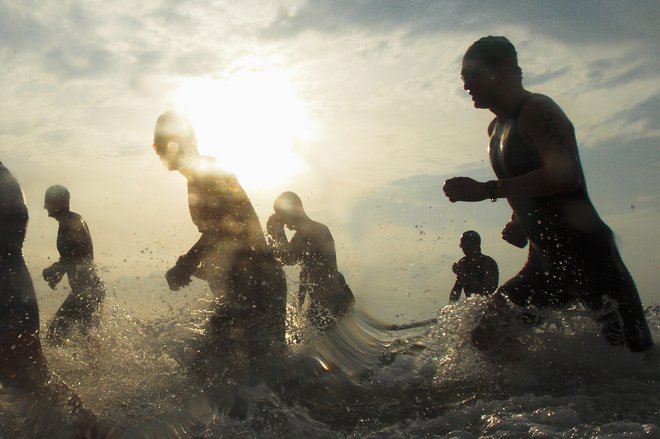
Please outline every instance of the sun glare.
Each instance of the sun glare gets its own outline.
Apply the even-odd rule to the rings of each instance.
[[[177,107],[188,114],[196,132],[200,153],[218,158],[222,167],[236,174],[244,187],[265,188],[281,185],[302,169],[303,163],[296,150],[301,140],[311,133],[310,122],[291,82],[283,73],[273,70],[259,70],[251,69],[235,73],[225,78],[216,79],[208,76],[186,79],[181,83],[175,99]]]

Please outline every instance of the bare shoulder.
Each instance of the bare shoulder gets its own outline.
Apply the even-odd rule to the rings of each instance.
[[[534,94],[529,97],[528,101],[521,111],[519,119],[519,124],[522,135],[530,141],[542,139],[551,139],[555,142],[564,143],[570,143],[573,136],[573,125],[559,105],[548,96],[540,94]]]
[[[542,94],[535,94],[530,95],[527,102],[520,113],[521,120],[532,122],[536,120],[544,120],[550,118],[555,118],[559,117],[568,119],[562,109],[554,100],[547,96]]]

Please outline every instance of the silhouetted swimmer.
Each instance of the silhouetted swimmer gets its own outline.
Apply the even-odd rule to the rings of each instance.
[[[520,306],[532,305],[541,308],[561,309],[579,300],[594,312],[594,318],[602,325],[602,335],[613,345],[626,345],[631,351],[642,351],[654,346],[635,285],[620,256],[611,231],[598,215],[589,198],[579,157],[573,125],[558,105],[548,97],[525,90],[515,48],[506,38],[489,36],[480,39],[467,50],[463,59],[461,73],[465,89],[469,92],[476,108],[488,109],[497,116],[488,127],[490,160],[498,180],[479,182],[467,177],[456,177],[445,181],[444,192],[451,201],[479,201],[506,197],[513,211],[512,219],[502,233],[504,239],[522,248],[529,241],[529,258],[520,273],[500,287],[491,298],[488,308],[473,333],[473,344],[485,350],[498,342],[498,322],[511,315],[509,303]]]
[[[60,256],[59,260],[43,270],[43,277],[54,290],[66,273],[71,291],[54,316],[48,328],[46,336],[48,341],[58,344],[68,337],[75,326],[84,335],[88,335],[90,330],[98,326],[100,321],[102,304],[106,295],[105,287],[98,275],[94,264],[93,245],[88,226],[80,215],[70,210],[70,193],[63,185],[53,185],[46,190],[44,207],[50,216],[58,221],[59,225],[56,245]]]
[[[187,118],[174,112],[166,112],[158,118],[155,129],[154,149],[167,168],[181,173],[188,180],[188,198],[191,217],[202,235],[186,254],[180,257],[175,265],[165,275],[170,288],[175,291],[189,284],[193,274],[207,281],[211,289],[219,299],[219,304],[211,318],[208,333],[210,344],[221,353],[230,354],[232,345],[249,359],[282,350],[285,342],[286,280],[282,269],[268,249],[260,223],[251,202],[235,176],[221,169],[213,158],[200,156],[192,126]]]
[[[497,287],[499,278],[499,270],[496,262],[492,257],[482,254],[481,249],[481,237],[476,231],[470,230],[463,233],[460,240],[460,246],[465,256],[452,266],[452,270],[456,275],[456,281],[450,293],[450,302],[455,302],[459,300],[461,293],[465,293],[466,297],[473,295],[481,295],[488,296],[492,294]]]
[[[334,240],[327,226],[309,218],[298,195],[292,192],[284,192],[277,197],[274,203],[275,213],[268,219],[267,230],[270,237],[270,243],[280,261],[287,265],[300,264],[301,268],[298,297],[299,307],[304,303],[306,296],[310,299],[307,315],[309,320],[317,329],[324,331],[333,326],[338,319],[346,315],[352,310],[355,299],[343,276],[338,270]],[[296,232],[290,241],[286,238],[284,226]]]
[[[23,194],[18,182],[4,165],[0,162],[0,383],[3,387],[19,392],[26,391],[28,409],[32,412],[43,410],[66,409],[67,422],[72,422],[80,437],[102,437],[89,435],[98,429],[93,415],[84,408],[78,396],[48,368],[39,337],[39,313],[37,301],[31,277],[23,257],[23,247],[28,221],[28,213]],[[37,418],[44,413],[31,413]],[[63,426],[52,426],[57,430]]]
[[[0,163],[0,343],[0,381],[3,386],[38,387],[45,385],[48,378],[47,363],[42,351],[39,335],[39,314],[37,301],[31,277],[24,260],[22,249],[28,222],[28,212],[20,185],[7,168]]]

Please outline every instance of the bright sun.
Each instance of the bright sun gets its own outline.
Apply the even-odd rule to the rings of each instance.
[[[310,122],[291,82],[284,74],[275,70],[260,70],[250,69],[237,72],[225,78],[215,79],[208,76],[186,79],[181,83],[175,99],[177,107],[187,113],[193,124],[201,154],[217,157],[224,168],[236,174],[244,187],[265,188],[281,185],[302,169],[303,162],[296,152],[301,140],[311,133]]]

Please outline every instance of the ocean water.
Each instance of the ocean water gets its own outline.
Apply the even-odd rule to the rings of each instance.
[[[73,338],[62,347],[44,346],[51,370],[79,395],[88,410],[94,413],[99,425],[90,437],[123,438],[360,438],[660,438],[660,354],[637,354],[609,346],[599,337],[592,321],[577,310],[566,314],[546,313],[541,327],[511,327],[512,336],[519,340],[514,350],[504,342],[496,359],[483,356],[470,345],[469,332],[485,302],[475,297],[438,310],[438,322],[406,330],[393,330],[361,310],[322,338],[309,329],[293,307],[289,308],[288,353],[258,365],[246,364],[237,370],[224,368],[221,359],[212,362],[203,378],[191,369],[212,303],[208,297],[191,297],[171,305],[155,299],[169,311],[151,314],[133,312],[130,301],[120,300],[118,294],[108,294],[102,326],[89,339]],[[75,438],[72,417],[45,396],[21,395],[4,390],[0,392],[0,438]],[[657,309],[647,311],[655,340],[660,340],[660,316]]]

